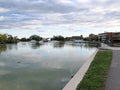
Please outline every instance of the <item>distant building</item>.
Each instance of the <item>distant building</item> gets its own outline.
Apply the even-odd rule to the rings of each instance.
[[[107,39],[107,34],[105,33],[100,33],[98,36],[98,40],[102,42],[105,42]]]
[[[90,41],[98,41],[98,35],[93,34],[89,34],[89,37]]]
[[[82,34],[81,36],[72,36],[71,38],[74,40],[82,40],[83,38]]]
[[[120,32],[104,32],[106,33],[101,33],[98,35],[99,41],[110,44],[111,45],[116,46],[120,46]]]
[[[83,40],[83,36],[82,35],[80,36],[73,36],[71,37],[74,42],[76,43],[80,43],[85,42]]]

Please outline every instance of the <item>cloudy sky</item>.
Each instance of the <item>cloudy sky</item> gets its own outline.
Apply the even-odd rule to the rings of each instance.
[[[69,36],[79,35],[84,34],[82,35],[86,36],[91,33],[95,33],[96,34],[101,33],[107,31],[115,31],[120,32],[120,0],[0,0],[0,33],[7,33],[21,37],[28,37],[33,34],[37,34],[43,37],[50,37],[54,35],[58,35]]]

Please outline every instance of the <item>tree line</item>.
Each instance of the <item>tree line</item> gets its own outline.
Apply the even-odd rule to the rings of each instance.
[[[28,38],[24,37],[19,40],[22,41],[29,41],[33,40],[37,41],[41,41],[43,38],[38,35],[32,35]]]
[[[17,43],[18,41],[18,40],[17,36],[13,37],[12,35],[4,34],[0,34],[0,44],[13,43]]]
[[[28,41],[29,41],[33,40],[38,41],[44,40],[44,38],[43,38],[38,35],[32,35],[28,38],[24,37],[20,39],[16,36],[14,36],[7,34],[0,34],[0,44],[12,43],[16,43],[20,41],[25,41],[23,42]],[[82,35],[78,36],[66,37],[60,36],[62,35],[57,35],[59,36],[54,36],[51,38],[51,42],[52,40],[61,41],[72,41],[78,39],[78,40],[91,41],[97,41],[98,40],[98,36],[97,35],[93,36],[95,35],[91,35],[88,37],[83,37]]]
[[[12,43],[16,43],[20,41],[27,41],[34,40],[38,41],[42,40],[42,37],[41,37],[37,35],[33,35],[28,38],[25,37],[20,39],[16,36],[14,36],[7,34],[0,34],[0,44]]]

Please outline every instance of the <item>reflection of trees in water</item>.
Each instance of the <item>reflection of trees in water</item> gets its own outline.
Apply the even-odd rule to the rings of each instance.
[[[96,44],[93,44],[87,43],[83,46],[86,48],[90,50],[94,49],[95,47],[96,49]]]
[[[77,43],[71,42],[73,43],[67,43],[65,44],[73,47],[78,47],[85,48],[83,47],[88,48],[95,48],[97,44],[85,43]]]
[[[4,53],[7,49],[7,46],[5,45],[1,45],[0,48],[0,55],[3,51]]]
[[[93,48],[98,47],[98,44],[96,43],[87,43],[86,42],[85,47],[89,48]]]
[[[81,47],[81,48],[85,45],[82,43],[73,43],[72,46],[75,47]]]
[[[54,42],[53,45],[54,48],[60,48],[64,47],[65,43],[64,41],[57,41],[59,42]]]
[[[28,43],[24,42],[20,42],[23,44],[21,45],[26,45]]]
[[[7,45],[8,49],[12,50],[13,49],[17,50],[18,48],[17,43],[15,44],[9,44]]]
[[[37,49],[41,47],[43,45],[41,44],[37,44],[35,43],[30,45],[32,49]]]
[[[82,47],[80,48],[84,47],[84,43],[77,43],[71,42],[73,43],[66,43],[66,45],[74,47]]]

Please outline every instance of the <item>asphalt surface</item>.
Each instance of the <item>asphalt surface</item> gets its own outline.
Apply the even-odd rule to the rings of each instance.
[[[120,90],[120,50],[113,50],[113,54],[112,61],[109,72],[107,78],[105,90]]]

